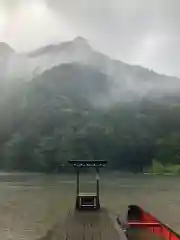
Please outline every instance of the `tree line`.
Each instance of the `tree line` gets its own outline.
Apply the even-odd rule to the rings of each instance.
[[[43,82],[33,81],[25,84],[20,81],[6,91],[6,95],[0,96],[0,169],[7,171],[25,171],[60,172],[65,170],[62,166],[66,165],[69,159],[105,159],[109,161],[109,168],[124,171],[141,172],[156,171],[160,172],[169,171],[179,172],[180,158],[180,103],[151,101],[146,99],[136,102],[111,104],[105,108],[95,107],[86,97],[71,91],[66,91],[62,92],[53,82]]]

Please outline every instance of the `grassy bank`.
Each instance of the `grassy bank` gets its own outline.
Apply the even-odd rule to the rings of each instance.
[[[163,165],[163,164],[155,160],[153,160],[152,166],[148,168],[144,169],[144,173],[155,175],[180,175],[180,165],[175,164],[177,165],[169,164]]]

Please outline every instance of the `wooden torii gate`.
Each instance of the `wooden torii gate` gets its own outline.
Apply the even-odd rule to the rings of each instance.
[[[70,164],[76,169],[76,200],[75,209],[80,210],[96,210],[100,209],[99,187],[99,169],[105,166],[107,162],[108,161],[102,160],[70,160],[69,163]],[[80,169],[82,168],[95,168],[96,172],[96,192],[94,193],[81,193],[80,190]]]

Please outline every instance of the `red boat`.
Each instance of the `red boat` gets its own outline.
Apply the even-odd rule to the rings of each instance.
[[[126,223],[123,223],[119,218],[118,216],[117,220],[118,224],[123,228],[126,233],[127,238],[130,240],[134,240],[140,239],[145,240],[152,239],[173,240],[180,240],[180,235],[175,232],[170,228],[166,225],[161,222],[149,213],[145,211],[141,208],[138,206],[134,205],[130,205],[128,208]]]

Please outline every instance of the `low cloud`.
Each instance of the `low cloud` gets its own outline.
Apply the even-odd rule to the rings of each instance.
[[[80,35],[88,39],[93,47],[114,58],[119,59],[128,63],[137,65],[140,64],[144,66],[155,70],[161,73],[180,76],[179,64],[180,60],[180,0],[153,0],[149,1],[139,0],[83,0],[12,0],[0,0],[1,18],[0,30],[0,40],[6,41],[19,50],[26,50],[38,47],[47,44],[71,39],[76,36]]]

